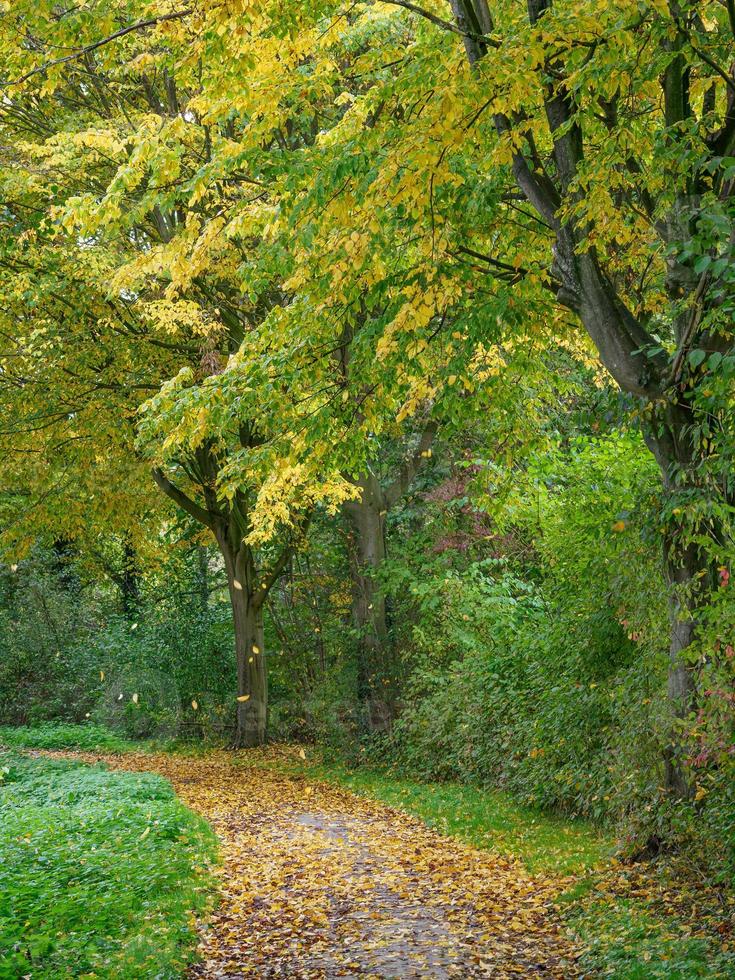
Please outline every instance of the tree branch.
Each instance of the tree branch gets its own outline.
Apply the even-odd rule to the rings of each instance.
[[[293,537],[284,547],[268,573],[263,576],[259,587],[254,590],[251,599],[251,603],[256,610],[262,607],[272,587],[279,578],[290,561],[296,549],[296,541]],[[312,517],[312,512],[309,512],[302,520],[298,528],[298,533],[302,536],[306,533]]]
[[[673,386],[679,383],[685,359],[690,348],[692,340],[700,323],[703,312],[703,302],[709,281],[709,276],[706,270],[701,276],[694,295],[691,313],[687,326],[672,364],[670,376],[665,383],[666,387]]]
[[[426,19],[445,30],[453,33],[465,38],[469,38],[479,43],[492,47],[499,47],[498,42],[480,33],[468,31],[457,25],[443,19],[434,14],[407,0],[381,0],[390,5],[398,6],[408,10]]]
[[[453,255],[464,254],[484,262],[498,271],[495,277],[513,286],[531,273],[531,270],[522,266],[514,266],[464,246],[459,246]],[[552,280],[548,281],[541,280],[541,285],[556,296],[562,283]]]
[[[152,475],[154,480],[159,487],[174,503],[200,523],[201,523],[214,532],[216,524],[216,516],[198,504],[172,483],[167,478],[160,468],[152,468]]]
[[[193,8],[188,8],[182,11],[158,16],[144,21],[140,21],[122,28],[108,36],[81,48],[69,55],[46,62],[16,79],[3,83],[0,87],[4,88],[21,84],[36,75],[45,72],[52,67],[71,62],[84,57],[88,54],[130,33],[150,27],[162,22],[181,19],[193,13]]]

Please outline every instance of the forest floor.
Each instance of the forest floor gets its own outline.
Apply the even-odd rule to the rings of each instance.
[[[198,923],[198,958],[187,974],[193,978],[405,978],[599,977],[620,980],[693,980],[735,977],[735,894],[721,884],[705,881],[674,856],[652,861],[628,862],[616,857],[614,839],[597,827],[524,807],[504,793],[456,783],[431,784],[406,778],[398,773],[324,762],[320,750],[279,744],[238,754],[191,744],[133,744],[93,727],[56,725],[32,729],[0,729],[0,741],[32,756],[107,764],[112,770],[155,773],[169,779],[181,800],[208,821],[219,839],[218,891],[214,913]],[[153,848],[166,846],[165,831],[149,812],[141,839]],[[110,844],[128,867],[125,841],[116,834]],[[195,865],[193,878],[205,879],[210,864],[204,847],[201,868]],[[192,938],[181,935],[182,957],[190,955]],[[141,907],[141,929],[151,916]]]
[[[180,799],[210,822],[221,842],[221,902],[201,931],[199,959],[189,972],[195,978],[324,978],[357,976],[371,978],[506,978],[529,977],[570,978],[578,976],[576,951],[562,927],[555,903],[569,881],[559,874],[530,874],[522,864],[442,835],[409,814],[320,781],[263,767],[241,765],[223,751],[197,756],[140,753],[109,756],[68,752],[52,754],[91,762],[104,761],[117,770],[156,772],[170,779]]]

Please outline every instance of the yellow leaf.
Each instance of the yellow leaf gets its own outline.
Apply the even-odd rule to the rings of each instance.
[[[146,827],[146,828],[141,836],[141,840],[148,836],[150,832],[150,827]]]
[[[242,695],[237,697],[237,701],[243,703],[241,702],[245,702],[249,700],[250,696],[249,694],[245,695]]]
[[[196,700],[192,700],[191,704],[192,708],[192,709],[196,711],[198,708],[198,703]]]
[[[139,696],[137,692],[132,695],[132,699],[133,703],[138,704],[139,700]]]
[[[304,750],[303,748],[299,750],[299,756],[302,760],[306,760],[306,755]]]
[[[100,670],[100,680],[103,681],[104,681],[105,677],[105,672],[102,670]]]
[[[622,532],[626,526],[625,521],[619,520],[613,524],[611,528],[613,532]]]
[[[233,580],[233,585],[236,590],[242,591],[242,584],[237,580]]]

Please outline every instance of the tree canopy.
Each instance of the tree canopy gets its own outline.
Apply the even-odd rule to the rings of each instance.
[[[729,559],[733,489],[732,190],[735,173],[734,14],[730,3],[485,2],[250,3],[210,0],[176,8],[167,0],[93,0],[66,8],[48,0],[22,0],[4,9],[0,28],[0,249],[0,314],[4,540],[21,555],[42,536],[81,539],[102,529],[155,551],[172,519],[159,490],[189,519],[213,534],[224,562],[235,624],[240,728],[263,707],[249,741],[266,737],[263,604],[305,545],[312,522],[349,520],[354,622],[372,641],[362,652],[364,679],[388,656],[390,628],[377,580],[390,558],[384,543],[386,514],[411,491],[438,437],[458,444],[481,419],[506,491],[543,440],[544,426],[562,422],[566,402],[613,405],[622,426],[639,431],[658,465],[660,484],[648,517],[662,543],[664,585],[671,606],[667,788],[682,799],[693,792],[680,730],[700,706],[702,654],[692,652],[710,622]]]

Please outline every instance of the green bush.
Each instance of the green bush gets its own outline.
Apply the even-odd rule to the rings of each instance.
[[[90,718],[128,738],[171,737],[179,735],[207,736],[221,733],[234,719],[235,668],[230,607],[213,567],[201,595],[196,549],[176,554],[162,567],[141,578],[136,609],[121,610],[117,593],[99,581],[74,553],[60,562],[54,549],[38,548],[14,566],[0,566],[0,724],[34,726],[50,720],[77,723]],[[197,701],[198,711],[191,709],[191,701]]]
[[[615,619],[598,617],[592,626],[544,599],[543,593],[500,567],[472,566],[465,575],[444,578],[445,601],[441,618],[433,631],[424,630],[443,651],[465,642],[467,651],[448,665],[431,670],[424,664],[431,651],[423,646],[424,666],[414,676],[407,706],[395,726],[393,740],[396,756],[404,768],[431,779],[465,778],[510,790],[526,802],[600,819],[618,814],[630,795],[620,793],[620,781],[632,763],[640,779],[647,765],[655,764],[655,745],[636,742],[637,759],[630,759],[629,736],[634,727],[645,731],[643,701],[649,688],[649,677],[635,666],[636,651]],[[457,614],[457,603],[472,612]]]
[[[96,766],[3,754],[0,759],[4,779],[0,783],[0,978],[14,978],[29,974],[36,980],[83,976],[125,980],[143,977],[178,977],[191,955],[195,939],[192,914],[206,906],[211,885],[208,869],[214,857],[215,839],[209,827],[178,801],[168,783],[156,775],[118,773]]]
[[[383,739],[364,754],[369,758],[384,760],[387,754],[406,771],[431,779],[461,779],[510,790],[522,801],[621,825],[633,847],[655,836],[672,845],[699,841],[698,854],[732,868],[735,859],[729,851],[735,813],[728,784],[727,723],[721,718],[718,768],[702,776],[708,795],[673,812],[662,797],[662,750],[668,729],[666,686],[667,610],[662,582],[659,536],[650,515],[656,511],[657,476],[649,457],[638,439],[621,435],[575,441],[530,463],[511,494],[492,513],[492,486],[482,488],[500,538],[510,542],[507,559],[480,560],[451,548],[427,548],[427,529],[417,532],[420,549],[405,548],[402,558],[387,565],[386,580],[391,593],[401,597],[396,619],[410,625],[401,636],[404,661],[409,671],[405,704],[388,744]]]

